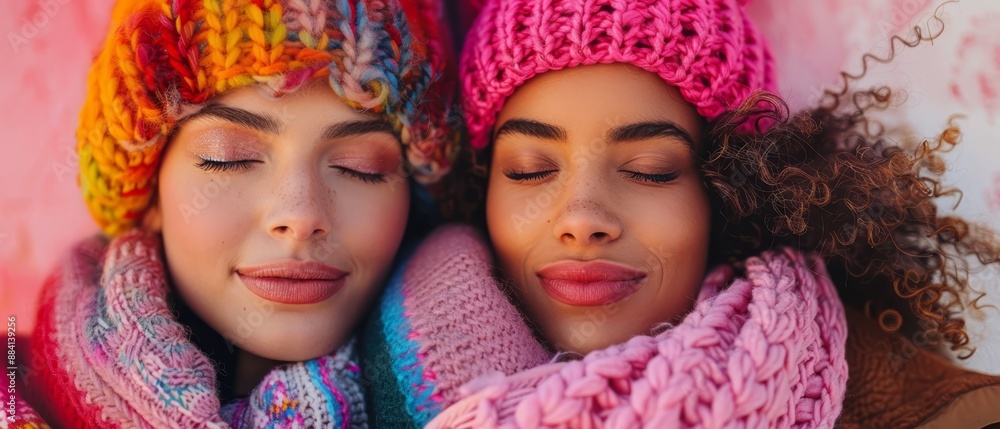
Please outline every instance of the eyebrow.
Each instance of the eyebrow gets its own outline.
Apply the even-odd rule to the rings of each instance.
[[[619,143],[639,141],[655,138],[678,138],[693,148],[696,143],[689,133],[672,122],[664,121],[648,121],[623,125],[612,129],[607,135],[607,142],[612,143]],[[505,134],[519,134],[549,140],[566,140],[568,134],[564,128],[554,125],[527,119],[513,119],[504,123],[497,131],[494,140]]]
[[[327,126],[322,133],[322,138],[328,140],[352,136],[364,135],[374,133],[386,133],[391,135],[397,137],[394,129],[388,121],[381,119],[366,120],[350,121]]]
[[[607,140],[611,143],[631,142],[663,137],[670,138],[679,138],[693,148],[695,144],[694,140],[689,133],[673,123],[665,121],[657,121],[653,122],[644,122],[629,124],[617,127],[611,130],[608,134]]]
[[[186,121],[202,116],[209,116],[221,119],[252,129],[273,134],[279,134],[283,128],[275,118],[241,109],[220,104],[213,103],[184,119]],[[323,139],[331,140],[344,137],[362,135],[372,133],[387,133],[395,137],[396,135],[393,128],[389,122],[381,119],[350,121],[326,126],[321,135]]]
[[[185,121],[204,116],[209,116],[214,117],[228,121],[238,125],[264,132],[275,134],[279,134],[282,128],[275,118],[265,115],[255,113],[245,110],[216,103],[208,105],[199,111],[184,119]]]
[[[532,120],[520,119],[511,119],[503,124],[497,131],[494,140],[505,134],[520,134],[531,137],[535,137],[548,140],[566,140],[567,136],[566,130],[561,127]]]

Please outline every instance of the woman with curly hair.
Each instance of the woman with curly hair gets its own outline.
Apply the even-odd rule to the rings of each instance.
[[[625,2],[498,0],[486,2],[466,41],[461,69],[470,145],[454,210],[469,212],[474,223],[485,224],[497,261],[472,230],[432,236],[412,268],[391,285],[364,337],[366,361],[385,362],[386,372],[371,368],[373,417],[378,424],[425,424],[435,427],[792,427],[913,427],[924,423],[963,428],[1000,421],[996,411],[984,405],[1000,398],[1000,378],[957,369],[936,352],[946,346],[966,357],[972,352],[963,314],[978,298],[967,281],[972,270],[999,268],[1000,246],[993,231],[938,213],[935,200],[952,192],[940,185],[941,154],[959,142],[960,132],[953,123],[932,142],[883,131],[872,115],[891,106],[892,92],[885,88],[854,92],[830,92],[821,107],[793,115],[773,92],[775,79],[766,42],[744,13],[745,1],[726,0]]]

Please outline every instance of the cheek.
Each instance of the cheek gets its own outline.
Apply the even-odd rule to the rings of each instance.
[[[334,208],[335,234],[339,237],[359,268],[374,273],[387,270],[400,246],[405,230],[409,213],[410,194],[407,183],[401,182],[390,185],[381,185],[376,188],[366,184],[354,185],[337,191],[337,204]]]
[[[173,158],[167,155],[161,167],[158,186],[159,209],[162,217],[162,237],[172,284],[185,302],[217,331],[229,334],[232,328],[225,321],[237,316],[236,309],[240,306],[220,306],[220,303],[238,302],[239,294],[226,286],[231,284],[231,262],[237,260],[240,244],[250,236],[251,198],[240,198],[241,188],[246,183],[239,177],[205,174],[185,164],[185,160]],[[247,214],[233,217],[235,213]]]
[[[163,234],[166,240],[172,237],[174,245],[187,246],[192,253],[216,253],[219,249],[215,247],[227,242],[229,248],[236,248],[236,239],[245,235],[248,221],[252,218],[252,207],[247,206],[252,199],[241,197],[242,178],[223,175],[207,175],[190,169],[176,168],[166,165],[161,171],[159,187],[159,201],[163,224]],[[241,213],[241,216],[233,216],[233,213]]]
[[[523,260],[522,255],[532,248],[532,243],[540,239],[539,223],[546,223],[539,208],[530,204],[530,192],[525,191],[517,192],[504,184],[499,184],[497,179],[491,178],[487,193],[486,209],[487,227],[493,245],[500,263],[508,273],[518,272],[511,265]]]
[[[663,281],[668,284],[678,281],[685,284],[694,282],[700,284],[708,251],[710,228],[710,208],[707,195],[700,184],[692,183],[679,189],[670,195],[658,198],[641,198],[632,203],[635,209],[629,211],[635,215],[631,221],[633,233],[650,253],[651,265],[663,271]]]

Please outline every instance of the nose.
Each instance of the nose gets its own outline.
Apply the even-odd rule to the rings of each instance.
[[[329,208],[334,198],[333,191],[324,183],[321,176],[317,173],[300,170],[287,173],[278,181],[271,200],[271,207],[265,223],[268,233],[275,239],[305,240],[322,237],[329,233],[332,225]]]
[[[616,216],[602,203],[589,199],[573,198],[561,211],[556,220],[553,231],[557,239],[566,244],[581,246],[610,243],[618,239],[622,234],[623,226]]]

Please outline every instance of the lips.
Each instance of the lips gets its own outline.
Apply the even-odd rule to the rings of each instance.
[[[567,305],[578,306],[593,306],[609,304],[628,297],[637,290],[646,276],[643,272],[615,264],[604,262],[563,261],[546,266],[537,272],[544,291],[552,298]]]
[[[274,302],[286,304],[308,304],[322,301],[336,294],[343,286],[348,273],[322,263],[314,261],[284,261],[268,264],[237,269],[237,274],[246,288],[260,297]]]

